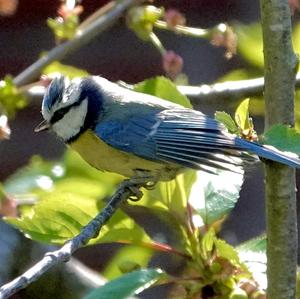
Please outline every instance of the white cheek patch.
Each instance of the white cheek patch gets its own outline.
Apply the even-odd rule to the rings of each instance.
[[[79,133],[81,127],[83,126],[87,112],[88,106],[88,101],[89,100],[85,99],[77,106],[73,106],[64,116],[64,117],[52,125],[52,130],[60,137],[65,141],[69,140],[71,138],[77,134]]]

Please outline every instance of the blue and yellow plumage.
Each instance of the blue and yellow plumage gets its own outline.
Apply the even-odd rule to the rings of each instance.
[[[155,181],[172,179],[187,168],[200,169],[210,172],[215,168],[232,170],[232,166],[236,170],[242,167],[244,160],[253,161],[257,158],[246,153],[251,152],[261,157],[285,164],[294,167],[300,168],[300,160],[274,149],[250,142],[228,133],[224,126],[215,120],[195,110],[184,108],[176,104],[148,95],[129,90],[100,77],[89,77],[71,80],[61,77],[53,80],[44,97],[42,107],[42,113],[45,120],[37,129],[37,131],[50,128],[72,148],[78,152],[89,164],[98,169],[118,173],[128,177],[138,177],[143,176],[151,178]]]

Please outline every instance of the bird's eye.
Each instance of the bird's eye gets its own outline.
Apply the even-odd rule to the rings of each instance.
[[[63,118],[66,113],[65,109],[63,108],[61,109],[60,109],[54,112],[54,113],[50,121],[51,123],[52,124],[58,121]]]

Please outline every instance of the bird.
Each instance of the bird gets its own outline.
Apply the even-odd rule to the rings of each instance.
[[[34,131],[38,132],[50,129],[70,147],[79,153],[81,157],[93,167],[99,170],[117,173],[128,178],[140,178],[154,182],[171,180],[187,169],[201,170],[212,173],[219,169],[226,171],[234,171],[243,169],[244,164],[256,161],[258,157],[287,165],[294,168],[300,168],[300,160],[274,148],[241,138],[228,132],[224,125],[216,120],[200,112],[148,94],[140,93],[110,81],[100,76],[92,76],[70,79],[64,76],[60,76],[52,80],[43,97],[41,113],[44,119]]]

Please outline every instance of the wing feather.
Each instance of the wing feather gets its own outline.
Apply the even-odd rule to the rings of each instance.
[[[177,109],[160,111],[138,112],[133,109],[131,118],[121,119],[120,118],[115,120],[111,117],[99,123],[95,129],[97,135],[104,141],[114,147],[150,160],[175,163],[189,168],[200,169],[210,172],[215,168],[224,169],[231,169],[231,165],[242,167],[242,159],[253,159],[251,156],[244,154],[242,146],[237,143],[234,136],[227,134],[223,126],[213,119],[208,117],[201,113],[190,109]]]

